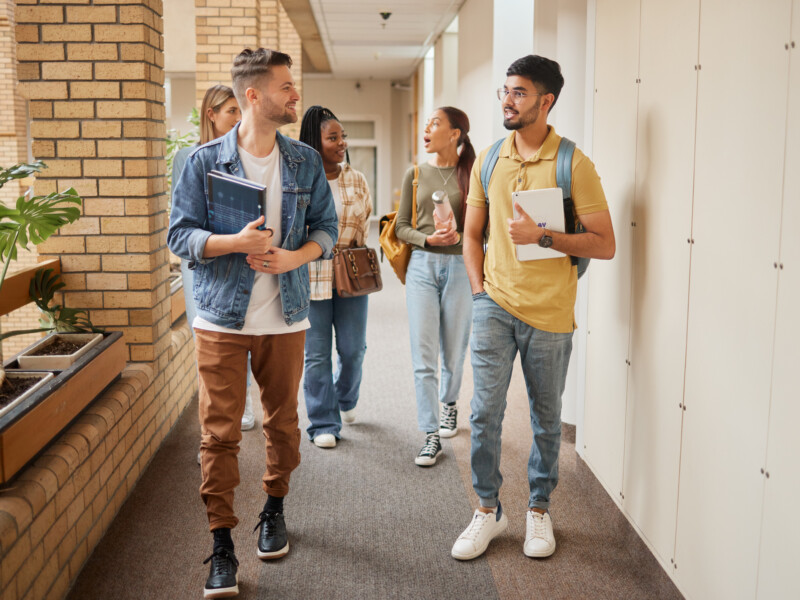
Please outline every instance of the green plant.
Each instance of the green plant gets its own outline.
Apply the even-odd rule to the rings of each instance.
[[[180,135],[177,129],[171,129],[167,132],[166,143],[166,152],[167,174],[168,187],[171,188],[172,182],[173,160],[178,151],[185,147],[189,147],[198,143],[199,137],[199,113],[196,107],[194,107],[186,120],[193,125],[194,129],[184,135]]]
[[[38,269],[30,283],[29,292],[30,297],[42,313],[39,320],[40,327],[26,330],[19,330],[0,334],[0,341],[12,336],[40,332],[80,332],[84,333],[95,332],[103,332],[103,329],[95,327],[88,318],[88,311],[65,307],[59,304],[52,304],[56,292],[65,287],[60,275],[55,273],[53,269]]]
[[[0,203],[0,259],[3,263],[0,282],[1,289],[11,262],[17,258],[18,247],[27,249],[29,242],[37,246],[63,226],[77,220],[80,216],[81,199],[73,187],[63,192],[56,192],[43,196],[24,195],[18,198],[13,209]],[[10,180],[23,179],[41,171],[47,166],[39,160],[32,163],[21,163],[8,168],[0,168],[0,189]],[[0,387],[5,383],[5,372],[0,365]]]
[[[81,199],[73,187],[63,192],[54,192],[45,196],[19,196],[13,209],[0,204],[0,258],[3,262],[2,274],[0,274],[0,290],[11,262],[16,259],[18,247],[27,249],[29,241],[36,246],[47,239],[61,227],[77,220],[80,216]],[[6,169],[0,168],[0,188],[11,179],[23,179],[47,167],[41,160],[36,162],[19,164]]]

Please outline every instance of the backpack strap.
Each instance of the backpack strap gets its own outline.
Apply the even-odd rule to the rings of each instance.
[[[576,224],[574,205],[571,195],[571,173],[575,143],[568,139],[562,137],[557,154],[556,165],[556,174],[557,186],[562,189],[565,221],[565,234],[581,233],[585,231],[580,223]],[[590,258],[570,256],[571,263],[577,267],[578,278],[582,277],[588,266]]]
[[[560,142],[557,154],[556,167],[556,174],[557,186],[562,189],[564,199],[571,199],[571,179],[572,161],[575,147],[575,143],[566,138],[562,138]]]
[[[481,181],[487,205],[489,202],[488,188],[490,179],[499,157],[500,149],[506,138],[501,138],[494,143],[490,148],[482,164],[481,171]]]

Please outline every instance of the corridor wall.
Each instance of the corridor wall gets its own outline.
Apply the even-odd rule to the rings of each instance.
[[[795,169],[800,156],[800,0],[760,1],[686,0],[665,3],[654,0],[596,0],[595,96],[593,156],[609,199],[618,241],[617,257],[609,263],[594,262],[590,279],[584,445],[585,459],[688,598],[800,598],[800,583],[794,573],[800,554],[793,542],[800,534],[800,519],[790,502],[800,494],[800,479],[794,431],[800,415],[797,399],[800,323],[795,307],[800,305],[800,245],[795,230],[800,221],[800,178]]]

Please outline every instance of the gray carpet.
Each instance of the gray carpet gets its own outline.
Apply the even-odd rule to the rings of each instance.
[[[531,438],[526,397],[518,366],[515,370],[504,427],[502,468],[505,479],[501,499],[510,521],[508,530],[493,541],[485,555],[467,564],[450,559],[450,546],[469,521],[476,499],[470,484],[468,423],[471,370],[467,363],[459,406],[461,433],[451,440],[443,440],[445,453],[433,469],[421,469],[412,462],[424,439],[416,426],[404,290],[384,262],[384,290],[370,298],[367,352],[356,425],[344,426],[343,439],[334,451],[315,448],[303,434],[302,462],[293,475],[285,507],[291,550],[285,559],[265,563],[256,558],[254,527],[265,497],[260,485],[264,454],[263,437],[257,429],[244,434],[240,459],[242,485],[237,490],[235,509],[242,522],[233,533],[240,565],[240,598],[247,599],[478,599],[680,599],[679,592],[574,449],[574,428],[565,426],[560,463],[560,483],[552,499],[558,550],[552,558],[536,562],[521,554],[528,492],[525,466]],[[200,474],[196,459],[199,431],[196,400],[178,421],[80,575],[68,598],[73,600],[201,598],[208,567],[201,563],[210,554],[211,538],[198,492]],[[301,390],[301,429],[307,425]]]

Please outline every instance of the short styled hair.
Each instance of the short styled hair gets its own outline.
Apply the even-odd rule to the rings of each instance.
[[[246,47],[235,59],[231,69],[232,87],[237,100],[242,107],[246,106],[246,89],[253,86],[255,82],[263,76],[270,75],[273,66],[285,66],[291,69],[292,61],[290,56],[279,51],[262,48],[254,50]]]
[[[560,66],[556,61],[537,55],[528,55],[514,61],[507,70],[506,76],[520,76],[529,79],[541,94],[554,94],[554,99],[549,111],[554,107],[564,84],[564,79],[562,75]]]

